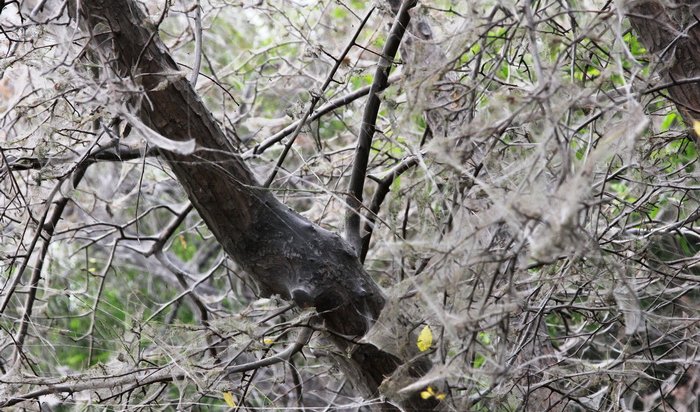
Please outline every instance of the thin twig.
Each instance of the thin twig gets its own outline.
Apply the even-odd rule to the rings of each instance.
[[[410,156],[390,170],[386,177],[378,181],[378,185],[371,202],[368,212],[365,217],[362,240],[362,246],[360,256],[361,263],[365,261],[377,215],[384,200],[390,189],[392,184],[396,178],[419,163],[419,156]]]
[[[337,71],[340,67],[345,58],[352,48],[356,45],[356,41],[359,35],[376,8],[371,6],[359,26],[341,54],[335,61],[333,68],[330,71],[324,83],[318,91],[310,93],[312,97],[309,107],[302,118],[298,123],[286,145],[270,175],[266,181],[263,187],[269,187],[276,175],[298,135],[310,116],[313,112],[316,105],[333,79]]]
[[[193,88],[195,87],[198,79],[199,73],[201,67],[202,47],[202,30],[201,5],[199,0],[197,0],[195,7],[195,14],[194,18],[195,26],[194,32],[195,42],[195,58],[190,79],[190,82]]]
[[[189,213],[193,208],[192,204],[188,202],[187,206],[185,206],[181,212],[177,213],[175,217],[171,221],[168,225],[161,233],[158,238],[158,239],[144,255],[147,257],[151,256],[156,253],[161,252],[163,247],[168,240],[182,223]]]
[[[61,378],[61,383],[57,382],[53,383],[47,382],[46,387],[23,394],[13,396],[0,403],[0,407],[12,406],[20,403],[38,398],[43,395],[63,393],[76,393],[88,390],[92,391],[103,388],[120,387],[128,385],[133,385],[128,390],[155,383],[169,382],[188,376],[174,361],[156,370],[139,370],[125,373],[110,379],[99,379],[92,377],[85,379],[78,377],[72,378],[79,383],[71,384],[62,383],[66,381],[66,377]],[[277,363],[288,361],[290,357],[301,350],[311,339],[314,330],[310,325],[302,326],[296,340],[282,351],[270,357],[247,363],[232,366],[224,370],[229,373],[239,373],[273,365]]]
[[[40,237],[43,231],[45,235],[37,261],[33,269],[27,294],[24,305],[24,310],[21,322],[15,338],[15,345],[14,359],[18,359],[17,357],[22,350],[23,343],[26,336],[28,326],[31,321],[31,315],[35,301],[42,270],[55,230],[68,202],[72,199],[68,196],[63,196],[57,201],[50,219],[38,226],[36,238]],[[86,166],[79,166],[84,162],[80,162],[73,177],[73,183],[77,186],[84,176],[86,170]],[[1,309],[4,310],[16,286],[16,284],[9,290]],[[59,190],[64,180],[60,179],[55,188]],[[24,268],[29,260],[31,253],[29,253],[24,262]],[[19,271],[16,280],[20,279],[22,271]],[[48,204],[46,209],[50,208],[50,204]],[[65,175],[66,179],[70,174]]]
[[[245,159],[261,154],[270,147],[295,131],[300,124],[304,125],[317,120],[328,113],[345,106],[366,95],[370,92],[371,84],[358,89],[346,95],[334,99],[322,106],[311,115],[304,122],[300,119],[289,125],[246,152],[241,156]],[[388,85],[395,83],[403,77],[399,74],[391,76],[388,80]]]
[[[48,232],[44,242],[50,242],[56,227],[70,198],[64,195],[57,203],[51,218],[47,221],[48,216],[53,199],[60,191],[62,185],[67,178],[73,175],[72,181],[73,187],[77,187],[78,184],[83,177],[90,163],[88,160],[94,152],[93,149],[97,146],[101,135],[96,137],[80,158],[58,181],[47,198],[45,208],[41,218],[37,225],[37,229],[29,247],[29,252],[24,259],[4,296],[3,300],[0,304],[0,313],[4,312],[26,268],[38,241],[42,234],[42,230]],[[43,245],[40,258],[32,273],[32,280],[38,280],[43,263],[44,255],[47,251],[48,245]],[[31,289],[28,298],[32,294]],[[4,288],[0,292],[5,292]],[[6,162],[7,160],[3,155]]]
[[[303,326],[296,340],[290,345],[282,351],[270,357],[247,363],[228,367],[226,371],[230,373],[240,373],[268,366],[281,362],[287,362],[291,357],[293,355],[301,350],[309,341],[314,331],[313,327],[307,326]]]
[[[194,293],[197,286],[212,276],[216,269],[218,269],[224,260],[223,256],[218,262],[216,262],[209,271],[201,276],[195,283],[190,286],[188,286],[185,280],[186,276],[192,277],[191,275],[187,275],[179,268],[169,261],[162,251],[158,251],[155,255],[158,260],[176,276],[181,285],[186,289],[168,302],[164,304],[143,322],[144,325],[148,323],[165,309],[185,296],[193,294],[193,299],[202,313],[203,319],[206,323],[206,314],[208,313],[205,305]]]

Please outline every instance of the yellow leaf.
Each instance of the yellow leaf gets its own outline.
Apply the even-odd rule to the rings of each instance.
[[[431,386],[428,386],[425,390],[420,393],[421,398],[425,400],[430,399],[428,398],[434,397],[439,400],[441,401],[445,399],[446,398],[446,394],[440,392],[436,392]]]
[[[185,249],[187,249],[187,242],[184,236],[182,235],[180,235],[179,238],[180,243],[182,248]]]
[[[421,352],[426,351],[432,346],[433,339],[433,335],[430,328],[427,324],[421,331],[418,337],[417,342],[417,347]]]
[[[263,344],[268,345],[272,345],[274,342],[274,340],[270,338],[264,338],[263,340]]]
[[[236,407],[236,404],[233,396],[231,392],[227,391],[225,392],[223,392],[223,398],[226,403],[229,407]]]
[[[700,121],[696,120],[693,120],[693,128],[697,136],[700,136]]]

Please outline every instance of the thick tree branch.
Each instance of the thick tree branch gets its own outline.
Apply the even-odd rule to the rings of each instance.
[[[83,167],[87,167],[95,163],[103,161],[119,162],[143,158],[144,156],[149,157],[157,154],[156,148],[150,147],[144,151],[142,148],[121,147],[117,148],[111,147],[106,147],[96,151],[85,158]],[[36,170],[41,169],[51,164],[64,164],[76,161],[74,157],[49,158],[27,157],[14,158],[8,155],[6,167],[0,170],[0,178],[3,178],[5,173],[9,171]]]
[[[361,245],[360,227],[364,182],[366,176],[372,139],[376,130],[376,123],[381,101],[379,93],[387,87],[390,70],[402,39],[410,20],[409,10],[417,5],[417,0],[404,0],[396,16],[378,63],[363,115],[362,122],[355,153],[348,193],[346,200],[348,207],[345,222],[345,230],[346,238],[359,256]]]
[[[692,130],[694,120],[700,120],[700,82],[687,82],[686,79],[693,79],[700,76],[700,19],[700,5],[696,2],[684,1],[675,9],[669,7],[666,3],[655,0],[643,0],[630,3],[627,14],[634,29],[641,41],[651,54],[656,56],[660,68],[659,72],[664,80],[670,85],[667,89],[671,100],[675,103],[687,126]],[[700,137],[694,133],[696,140]]]
[[[278,294],[285,298],[297,298],[297,303],[316,306],[324,315],[329,328],[338,333],[350,335],[363,335],[383,305],[382,292],[366,274],[348,246],[338,236],[312,224],[279,202],[271,193],[260,186],[251,172],[234,150],[225,135],[178,68],[159,39],[149,30],[146,18],[135,3],[91,0],[72,4],[71,10],[80,10],[80,16],[74,16],[87,31],[101,31],[91,39],[91,45],[100,55],[106,65],[121,79],[138,83],[145,91],[138,110],[140,121],[168,140],[182,142],[194,139],[198,151],[191,154],[178,154],[161,149],[161,156],[166,159],[197,210],[224,248],[260,285],[265,294]]]

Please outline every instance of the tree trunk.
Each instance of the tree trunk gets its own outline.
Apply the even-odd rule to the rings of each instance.
[[[85,32],[91,33],[90,46],[100,58],[100,64],[108,68],[119,81],[140,86],[144,93],[131,101],[141,121],[160,134],[174,141],[185,142],[194,138],[196,149],[192,154],[180,154],[165,150],[160,151],[200,215],[228,254],[256,280],[265,294],[278,294],[286,299],[292,299],[301,307],[315,307],[332,333],[354,338],[364,335],[382,309],[385,299],[381,290],[365,271],[354,252],[345,241],[338,236],[310,222],[281,203],[266,189],[259,185],[250,169],[246,166],[169,54],[141,9],[133,0],[73,0],[68,3],[71,16]],[[345,371],[356,386],[375,396],[384,376],[390,375],[400,363],[397,358],[370,345],[349,344],[347,339],[335,339],[343,353],[352,348],[352,357],[343,361]]]
[[[629,3],[627,14],[634,29],[640,40],[651,54],[658,59],[659,68],[658,72],[664,81],[671,86],[666,89],[671,100],[675,103],[687,126],[693,128],[693,122],[700,119],[700,5],[696,2],[682,1],[675,8],[658,1],[643,0]],[[696,140],[698,135],[694,133]]]

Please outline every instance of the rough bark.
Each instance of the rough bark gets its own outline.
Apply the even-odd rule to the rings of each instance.
[[[169,165],[203,219],[230,256],[255,278],[267,294],[277,294],[288,299],[293,299],[301,306],[314,306],[322,311],[330,329],[341,334],[355,336],[364,334],[381,309],[384,299],[381,290],[365,272],[353,252],[339,236],[311,223],[278,201],[270,192],[259,185],[253,174],[237,154],[213,118],[158,38],[148,28],[145,16],[134,3],[90,0],[78,3],[81,26],[93,33],[91,43],[119,78],[130,78],[142,87],[144,95],[139,97],[139,118],[162,135],[176,141],[195,140],[197,147],[194,153],[187,155],[161,150],[161,156],[167,160]]]
[[[179,154],[164,150],[160,151],[197,210],[226,252],[256,280],[266,294],[278,294],[286,299],[292,299],[301,307],[314,306],[323,318],[328,329],[335,334],[351,338],[363,335],[378,316],[384,303],[383,292],[364,270],[355,253],[343,239],[305,219],[278,201],[270,192],[259,185],[253,174],[238,155],[155,33],[155,29],[134,1],[91,0],[69,1],[70,14],[83,31],[90,33],[90,46],[113,75],[126,82],[138,84],[144,92],[131,101],[141,121],[162,135],[175,141],[195,140],[197,149],[191,154]],[[356,385],[376,396],[378,387],[384,377],[391,374],[400,363],[398,359],[369,345],[352,344],[347,338],[337,338],[336,342],[344,354],[352,349],[352,357],[344,359],[344,370]]]
[[[675,103],[687,126],[692,129],[694,120],[700,120],[700,6],[697,2],[681,1],[676,3],[644,0],[629,2],[627,9],[627,15],[638,37],[650,53],[656,57],[659,67],[657,71],[665,82],[671,85],[667,90],[670,99]],[[696,141],[699,136],[695,135]]]

